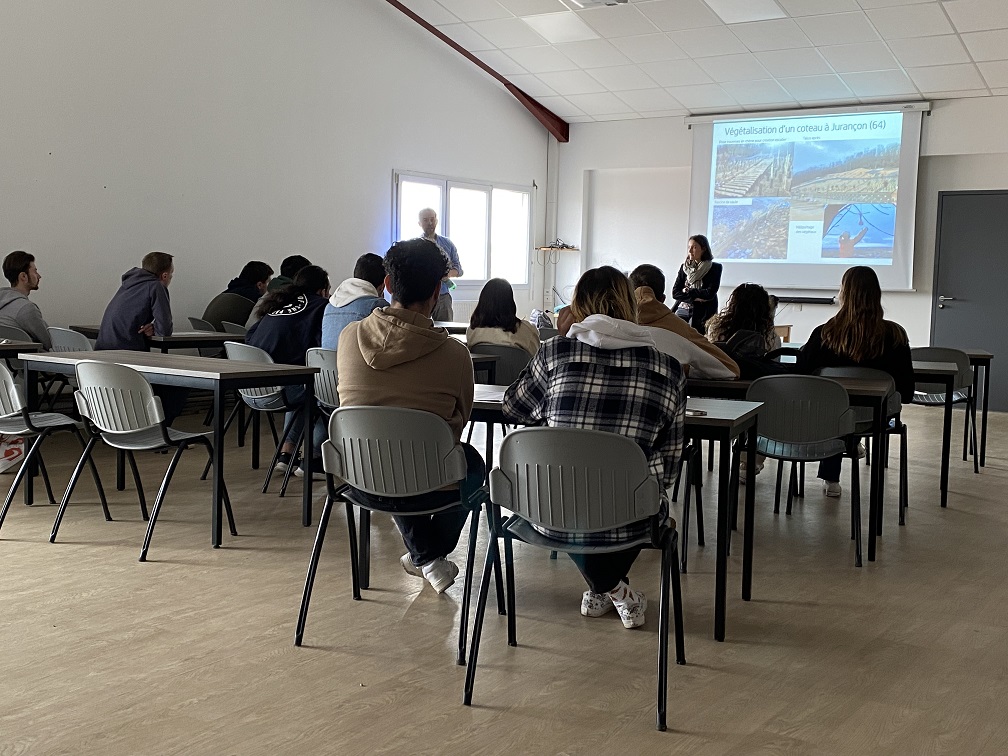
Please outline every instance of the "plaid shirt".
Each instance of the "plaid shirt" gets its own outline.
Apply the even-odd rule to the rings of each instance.
[[[581,428],[617,433],[632,439],[640,446],[648,460],[650,470],[666,489],[672,485],[677,462],[682,452],[685,409],[685,380],[678,361],[647,346],[618,349],[601,349],[566,337],[556,337],[547,341],[505,393],[502,412],[509,421],[526,425],[544,424],[555,427]],[[640,522],[609,531],[585,536],[538,528],[544,535],[571,543],[599,545],[634,539],[648,534],[648,522]]]

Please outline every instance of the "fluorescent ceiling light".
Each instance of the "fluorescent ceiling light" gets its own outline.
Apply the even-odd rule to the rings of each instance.
[[[599,35],[573,12],[567,11],[565,12],[544,14],[526,17],[522,17],[523,21],[530,26],[547,41],[552,44],[598,39]]]
[[[787,15],[774,0],[703,0],[726,24],[761,21],[775,19],[787,18]]]

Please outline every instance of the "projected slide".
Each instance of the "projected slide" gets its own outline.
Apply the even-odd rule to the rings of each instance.
[[[741,262],[850,264],[854,259],[876,265],[892,265],[900,166],[903,113],[870,113],[714,122],[708,226],[715,258]]]

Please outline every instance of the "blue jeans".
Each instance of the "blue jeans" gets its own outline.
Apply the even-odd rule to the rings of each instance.
[[[303,409],[299,409],[286,412],[284,429],[287,434],[287,441],[293,444],[304,429]],[[328,436],[327,422],[324,416],[321,416],[314,422],[312,440],[313,458],[318,458],[321,454],[321,446]],[[282,388],[286,403],[290,406],[295,406],[303,404],[305,392],[304,386],[297,385]],[[273,400],[264,400],[250,399],[247,404],[256,409],[267,410],[276,405]]]

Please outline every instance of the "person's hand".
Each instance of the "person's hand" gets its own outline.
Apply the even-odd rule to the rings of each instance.
[[[575,320],[569,306],[566,306],[557,313],[557,327],[559,335],[566,337]]]
[[[155,333],[154,328],[154,322],[146,324],[139,329],[138,333],[142,334],[146,337],[153,337]]]

